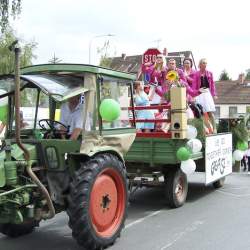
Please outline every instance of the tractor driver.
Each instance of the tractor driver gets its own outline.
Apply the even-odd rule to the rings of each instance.
[[[68,135],[67,133],[66,138],[68,138],[72,140],[77,140],[80,135],[82,131],[83,125],[83,102],[81,96],[82,95],[79,95],[69,98],[68,102],[62,104],[61,109],[61,115],[60,122],[69,128]],[[65,127],[60,126],[60,129],[65,131]]]

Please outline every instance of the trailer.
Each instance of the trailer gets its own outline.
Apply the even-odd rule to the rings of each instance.
[[[135,140],[125,157],[129,182],[129,189],[131,194],[140,187],[154,187],[163,186],[167,202],[170,207],[176,208],[181,206],[185,203],[188,191],[188,174],[193,171],[204,173],[204,185],[213,184],[214,188],[219,188],[223,186],[226,176],[232,172],[232,133],[210,134],[206,135],[203,129],[204,124],[203,117],[191,119],[187,119],[187,113],[186,90],[182,87],[180,88],[176,87],[170,89],[171,105],[165,105],[137,107],[130,107],[134,115],[133,123],[142,122],[169,123],[171,128],[167,131],[147,132],[137,132]],[[168,117],[164,119],[156,119],[150,120],[136,119],[136,111],[143,109],[159,110],[162,112],[168,112]],[[179,152],[184,148],[189,150],[190,154],[188,158],[181,161],[178,157]],[[189,137],[189,129],[198,131],[196,138]],[[198,147],[198,150],[193,148],[198,140],[202,147]]]

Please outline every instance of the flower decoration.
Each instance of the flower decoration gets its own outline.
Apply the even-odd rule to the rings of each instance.
[[[170,86],[171,87],[183,87],[183,85],[180,81],[180,79],[177,71],[173,70],[172,70],[168,72],[166,76],[166,81],[167,79]]]
[[[170,82],[174,82],[179,80],[179,77],[177,72],[173,70],[172,70],[168,72],[166,76],[166,79],[170,81]]]

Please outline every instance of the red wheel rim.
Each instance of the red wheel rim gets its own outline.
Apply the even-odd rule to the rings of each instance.
[[[126,192],[124,184],[124,181],[119,173],[115,170],[111,168],[107,168],[100,173],[97,177],[93,185],[92,190],[90,196],[90,214],[93,226],[97,234],[102,237],[109,237],[113,235],[117,230],[121,224],[123,220],[125,211],[126,199]]]

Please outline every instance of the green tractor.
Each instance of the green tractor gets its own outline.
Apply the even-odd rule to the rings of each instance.
[[[128,200],[128,190],[125,164],[123,156],[129,149],[135,137],[135,129],[129,121],[129,107],[132,94],[133,75],[89,65],[61,64],[39,65],[19,69],[19,48],[15,48],[16,61],[15,75],[4,75],[0,77],[0,87],[2,91],[0,97],[8,100],[5,138],[2,142],[0,153],[0,232],[6,236],[15,237],[30,233],[39,225],[40,221],[53,218],[56,214],[66,210],[69,218],[69,225],[72,230],[72,235],[78,243],[87,249],[97,249],[106,247],[114,243],[123,228],[126,217]],[[59,127],[64,125],[59,122],[60,105],[70,98],[80,94],[84,95],[83,126],[81,138],[77,140],[63,139]],[[123,106],[119,119],[109,122],[100,116],[99,107],[103,99],[109,98],[115,100]]]

